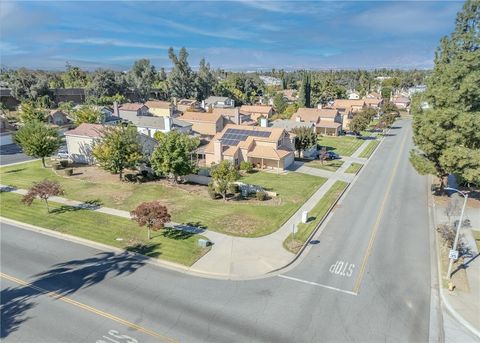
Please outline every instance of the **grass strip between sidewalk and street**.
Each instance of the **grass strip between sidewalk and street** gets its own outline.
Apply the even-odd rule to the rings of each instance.
[[[309,213],[309,222],[298,224],[294,237],[292,233],[284,240],[283,244],[284,248],[293,253],[297,253],[313,232],[324,219],[329,212],[329,211],[344,191],[348,185],[348,183],[343,181],[336,181]]]
[[[378,140],[372,140],[367,146],[360,154],[359,157],[362,158],[369,158],[375,150],[379,144],[381,142]]]
[[[345,171],[345,173],[357,174],[361,169],[363,166],[363,164],[353,162]]]
[[[22,204],[20,195],[6,192],[0,192],[0,211],[2,217],[18,221],[97,242],[132,251],[148,256],[190,266],[208,251],[197,246],[197,240],[203,236],[178,230],[152,231],[152,240],[147,240],[147,229],[128,219],[70,206],[63,205],[49,201],[51,212],[48,213],[44,202],[37,199],[29,206]]]

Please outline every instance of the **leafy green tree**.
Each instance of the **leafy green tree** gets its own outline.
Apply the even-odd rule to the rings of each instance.
[[[72,113],[73,113],[74,103],[71,101],[67,101],[63,102],[60,102],[57,107],[65,113],[69,115]]]
[[[295,148],[298,152],[298,156],[300,157],[303,150],[313,147],[317,144],[317,136],[313,128],[301,127],[292,129],[292,133],[296,135],[294,143]]]
[[[128,72],[128,78],[130,85],[131,85],[138,100],[144,102],[148,100],[154,83],[156,78],[156,72],[154,67],[148,59],[141,59],[134,62],[132,69]]]
[[[287,106],[287,104],[282,93],[278,92],[280,93],[276,93],[273,99],[273,104],[275,109],[277,113],[282,113],[286,110]]]
[[[35,121],[37,121],[44,122],[46,119],[47,113],[44,109],[37,107],[35,103],[31,101],[26,101],[21,104],[20,109],[20,120],[24,123]]]
[[[97,123],[101,123],[103,119],[103,115],[101,111],[98,109],[92,106],[88,105],[83,105],[80,109],[76,110],[73,112],[74,122],[77,126],[83,123],[90,123],[94,124]]]
[[[24,68],[20,68],[12,73],[9,78],[8,84],[11,90],[13,97],[20,101],[31,100],[33,101],[40,97],[44,95],[50,96],[49,86],[48,82],[48,78],[43,74],[33,72]]]
[[[322,104],[324,105],[331,101],[335,99],[341,99],[346,97],[346,90],[343,86],[336,84],[330,76],[325,79],[317,79],[313,81],[311,92],[311,101],[313,105]]]
[[[175,184],[178,180],[178,177],[190,174],[194,172],[196,167],[193,157],[194,152],[199,144],[199,140],[177,131],[171,131],[165,134],[160,132],[155,133],[154,137],[159,143],[158,145],[152,154],[151,161],[152,168],[156,173],[165,175],[171,178]]]
[[[51,156],[60,146],[61,140],[56,129],[52,128],[41,122],[37,121],[29,121],[15,133],[14,141],[20,146],[25,154],[29,156],[42,159],[42,164],[45,169],[46,166],[45,161],[45,157]]]
[[[370,120],[365,116],[359,113],[355,115],[354,115],[349,124],[349,130],[356,134],[357,135],[361,135],[361,131],[363,131],[367,129],[370,122]]]
[[[112,96],[116,94],[120,91],[117,82],[116,77],[114,72],[110,70],[98,69],[93,74],[91,79],[88,84],[86,88],[86,92],[88,97],[98,98],[106,96]]]
[[[224,202],[226,199],[227,193],[231,186],[233,182],[237,181],[240,176],[235,166],[231,161],[223,160],[218,164],[213,166],[211,170],[211,175],[214,189],[218,193],[222,195]]]
[[[173,48],[169,48],[168,55],[173,64],[173,68],[171,72],[168,77],[168,82],[171,95],[179,99],[187,98],[191,98],[194,94],[195,90],[194,83],[194,75],[188,63],[188,53],[186,49],[182,47],[179,52],[178,57],[174,52]]]
[[[200,101],[205,99],[212,94],[213,88],[215,85],[216,81],[215,77],[211,71],[209,63],[206,63],[205,59],[203,58],[201,59],[199,69],[195,79],[196,93],[196,98]]]
[[[381,95],[383,99],[390,99],[392,94],[392,88],[390,87],[383,86],[381,89]]]
[[[165,68],[162,67],[158,73],[158,77],[159,81],[166,81],[167,79],[167,75],[165,71]]]
[[[122,180],[123,170],[129,168],[133,168],[142,159],[141,148],[137,136],[137,129],[133,126],[124,126],[121,125],[117,126],[105,127],[101,141],[94,146],[92,154],[100,166],[102,168],[114,174],[119,174],[119,179]]]
[[[67,62],[66,68],[66,72],[64,72],[61,76],[61,78],[63,82],[65,88],[82,88],[86,86],[87,84],[87,76],[85,72],[78,67],[77,66],[73,66],[68,63]]]
[[[300,107],[310,107],[311,103],[311,80],[310,75],[308,72],[304,72],[302,79],[302,82],[299,93],[299,98],[298,102]]]

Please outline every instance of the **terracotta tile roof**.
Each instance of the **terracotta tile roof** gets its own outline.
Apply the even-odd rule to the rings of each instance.
[[[190,112],[188,111],[183,114],[179,119],[180,119],[187,122],[198,122],[215,123],[222,117],[221,114],[216,113],[196,112]]]
[[[193,105],[197,103],[197,100],[193,99],[182,99],[177,102],[177,105],[182,105],[189,106]]]
[[[324,121],[321,120],[320,122],[316,124],[316,127],[325,128],[337,128],[341,126],[342,124],[340,123],[328,121],[324,120]]]
[[[339,112],[335,109],[324,108],[320,109],[312,108],[299,108],[296,113],[292,116],[292,120],[296,120],[296,118],[299,118],[303,121],[310,122],[317,122],[322,118],[335,118],[338,113]]]
[[[130,111],[137,111],[141,108],[145,106],[144,104],[140,103],[126,103],[119,106],[120,111],[121,110]]]
[[[348,99],[335,99],[334,102],[333,108],[350,108],[353,106],[359,106],[361,107],[365,105],[365,100],[363,99],[354,100]]]
[[[242,112],[253,113],[259,113],[268,114],[271,110],[272,112],[272,106],[264,105],[243,105],[240,107],[240,111]]]
[[[364,99],[364,100],[367,105],[378,105],[376,106],[380,105],[383,100],[382,99],[372,98],[368,98]]]
[[[151,100],[153,101],[148,101],[144,104],[149,108],[157,108],[164,109],[168,109],[173,106],[172,105],[170,102],[165,101]]]
[[[247,154],[248,157],[265,158],[267,159],[280,160],[284,157],[292,153],[291,151],[280,149],[274,149],[273,147],[267,146],[258,145],[256,144]]]
[[[394,104],[395,102],[402,103],[410,103],[410,99],[406,97],[395,97],[393,100]]]
[[[99,138],[103,136],[104,135],[103,126],[99,124],[95,124],[83,123],[76,128],[72,130],[65,132],[65,136],[76,136],[94,138]]]

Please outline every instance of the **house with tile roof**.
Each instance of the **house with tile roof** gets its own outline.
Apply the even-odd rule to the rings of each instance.
[[[250,117],[253,121],[257,121],[260,117],[267,118],[267,119],[271,116],[273,115],[274,111],[273,112],[273,107],[268,105],[242,105],[240,108],[240,112],[250,116]]]
[[[213,136],[217,133],[223,130],[224,126],[224,121],[223,117],[220,113],[196,112],[192,112],[188,111],[178,118],[179,119],[185,122],[192,124],[192,130],[193,132],[203,136]]]
[[[294,163],[294,148],[293,137],[286,130],[279,128],[239,125],[228,124],[221,132],[217,133],[214,137],[204,149],[205,161],[207,166],[220,163],[223,160],[228,160],[238,166],[242,161],[247,161],[253,163],[256,168],[262,169],[285,170]]]
[[[104,136],[103,125],[96,124],[83,123],[74,129],[65,132],[68,153],[71,160],[76,163],[94,164],[94,160],[92,153],[94,144]]]
[[[234,108],[235,106],[235,101],[229,97],[211,96],[206,99],[202,101],[201,106],[205,111],[210,111],[214,109],[215,108]]]
[[[118,115],[122,120],[126,120],[129,121],[133,118],[137,116],[148,115],[149,110],[148,107],[141,103],[124,103],[118,107]]]
[[[154,100],[150,100],[144,103],[144,105],[148,108],[148,112],[153,115],[156,116],[164,117],[165,116],[170,117],[174,116],[175,112],[175,107],[172,103],[167,101]]]
[[[366,102],[365,104],[365,99],[352,100],[346,99],[335,99],[333,103],[330,107],[339,111],[343,116],[343,128],[348,129],[351,120],[355,114],[361,111],[367,107]]]
[[[313,124],[315,128],[316,133],[325,135],[334,136],[338,136],[342,131],[343,116],[339,111],[335,109],[321,108],[299,108],[296,113],[293,114],[291,120],[298,122],[304,122]]]

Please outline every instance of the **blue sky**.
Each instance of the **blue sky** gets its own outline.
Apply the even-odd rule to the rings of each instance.
[[[168,47],[178,48],[185,46],[190,54],[189,62],[195,67],[203,56],[215,67],[240,70],[309,68],[314,69],[347,68],[428,68],[432,66],[434,53],[440,38],[453,30],[456,12],[462,8],[462,2],[444,1],[370,1],[308,1],[252,1],[248,0],[203,2],[199,1],[154,2],[134,1],[117,2],[109,1],[64,1],[10,2],[2,0],[0,4],[0,60],[1,66],[64,70],[66,62],[88,69],[103,67],[125,70],[130,68],[134,60],[148,57],[157,68],[171,68],[167,55]]]

